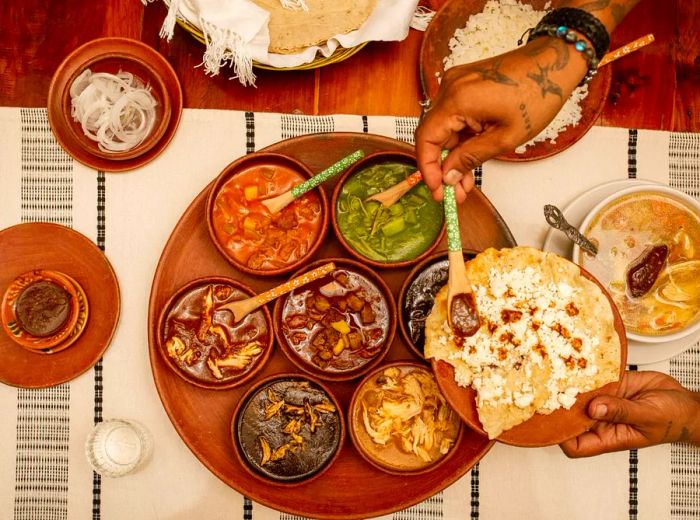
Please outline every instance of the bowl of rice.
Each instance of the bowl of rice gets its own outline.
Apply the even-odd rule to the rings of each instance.
[[[425,33],[420,56],[420,72],[424,94],[427,100],[435,98],[439,89],[442,76],[449,68],[486,59],[515,49],[518,41],[528,29],[536,25],[550,7],[545,0],[448,0],[436,14]],[[602,67],[592,81],[574,91],[550,125],[530,141],[519,147],[513,152],[499,156],[499,160],[514,161],[527,161],[539,159],[559,153],[579,140],[593,125],[602,111],[610,87],[612,72],[611,67]]]

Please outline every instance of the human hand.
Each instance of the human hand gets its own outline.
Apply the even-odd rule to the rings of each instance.
[[[437,96],[416,130],[416,146],[418,166],[426,183],[437,200],[442,200],[442,182],[454,185],[458,202],[462,202],[474,184],[473,169],[489,159],[512,150],[536,135],[549,124],[586,72],[586,61],[572,46],[555,37],[543,36],[511,52],[475,63],[454,67],[444,74]],[[441,149],[451,149],[450,153],[440,165]]]
[[[573,458],[591,456],[609,452],[639,448],[670,442],[687,442],[700,445],[700,394],[689,391],[671,377],[662,373],[650,371],[633,372],[627,371],[623,376],[616,397],[607,395],[599,396],[590,401],[587,412],[590,417],[598,420],[591,430],[564,442],[560,446],[566,455]]]

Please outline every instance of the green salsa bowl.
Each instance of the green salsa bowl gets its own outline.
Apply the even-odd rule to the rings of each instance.
[[[332,201],[333,226],[337,237],[351,255],[376,267],[401,267],[415,264],[430,254],[440,242],[445,232],[444,217],[442,204],[434,200],[427,186],[421,181],[388,209],[375,201],[365,201],[368,197],[381,192],[402,181],[417,169],[415,158],[412,154],[395,151],[385,151],[371,154],[351,167],[341,178],[334,191]]]

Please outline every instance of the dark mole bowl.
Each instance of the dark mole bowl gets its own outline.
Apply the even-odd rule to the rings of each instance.
[[[447,251],[440,251],[430,256],[414,267],[405,279],[399,295],[399,322],[401,333],[405,341],[417,356],[424,359],[424,344],[425,338],[424,329],[425,321],[433,306],[436,293],[448,282],[448,268]],[[464,257],[466,261],[476,256],[477,252],[473,250],[463,249]]]
[[[68,320],[72,306],[71,295],[59,285],[51,281],[43,280],[31,284],[24,289],[17,300],[15,309],[17,319],[21,327],[28,333],[37,337],[48,337],[60,330]]]
[[[277,374],[265,380],[247,392],[233,415],[232,428],[233,443],[237,457],[252,474],[279,483],[291,484],[317,477],[329,467],[338,454],[344,438],[344,421],[342,412],[336,400],[320,382],[314,379],[287,374]],[[301,426],[296,433],[303,441],[303,448],[287,449],[285,456],[262,465],[263,452],[261,437],[266,440],[272,453],[284,446],[294,446],[292,433],[282,431],[294,421],[301,422]],[[273,393],[274,397],[297,410],[296,412],[285,406],[266,420],[266,412],[272,405],[268,391]],[[315,407],[324,402],[333,404],[335,412],[317,412]],[[312,410],[318,420],[315,431],[311,432],[308,409]]]

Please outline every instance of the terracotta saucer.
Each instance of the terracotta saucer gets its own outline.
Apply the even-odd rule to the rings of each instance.
[[[81,335],[76,333],[80,330],[81,316],[78,317],[78,325],[66,342],[51,350],[51,355],[41,355],[19,346],[4,332],[0,333],[0,381],[10,385],[27,388],[49,387],[71,380],[89,369],[100,359],[110,342],[117,325],[120,311],[120,295],[116,276],[107,258],[87,237],[66,227],[49,223],[27,223],[0,230],[0,292],[4,293],[7,288],[18,275],[36,269],[60,271],[78,283],[91,306],[89,320],[86,307]]]
[[[183,95],[177,76],[167,60],[152,48],[136,40],[124,38],[102,38],[88,42],[67,56],[55,72],[49,88],[48,99],[48,118],[55,137],[64,149],[76,160],[91,168],[109,172],[123,172],[142,166],[157,157],[170,142],[179,124],[183,105]],[[116,73],[120,71],[130,72],[148,84],[157,102],[155,126],[147,138],[135,148],[126,152],[112,153],[99,150],[95,142],[85,137],[80,124],[74,121],[71,115],[71,99],[69,90],[76,77],[88,68],[95,72]]]
[[[619,338],[621,359],[618,380],[607,384],[600,388],[578,395],[573,406],[568,410],[561,408],[547,415],[537,413],[524,422],[504,432],[494,440],[510,445],[526,447],[538,447],[554,445],[579,435],[591,429],[596,421],[587,416],[586,412],[589,402],[598,395],[615,395],[619,386],[619,380],[626,369],[627,343],[624,326],[618,310],[609,294],[597,280],[585,270],[581,269],[581,275],[597,284],[610,303],[614,319],[614,326]],[[461,387],[456,383],[454,368],[445,361],[432,359],[431,363],[440,389],[451,406],[468,426],[483,435],[487,435],[483,428],[479,419],[476,404],[476,392],[470,387]]]

